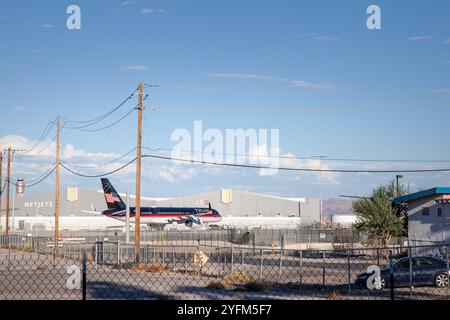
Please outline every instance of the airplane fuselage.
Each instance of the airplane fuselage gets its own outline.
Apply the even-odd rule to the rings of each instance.
[[[204,208],[170,208],[148,207],[141,207],[140,224],[168,224],[192,218],[201,220],[202,223],[216,223],[221,221],[221,215],[214,209],[210,211]],[[105,210],[102,215],[125,222],[127,218],[125,210],[116,211],[112,210]],[[135,223],[136,209],[135,207],[130,207],[130,223]]]

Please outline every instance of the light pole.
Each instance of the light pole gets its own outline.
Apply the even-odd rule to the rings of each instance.
[[[312,158],[319,159],[320,180],[320,214],[319,219],[320,223],[322,223],[323,215],[323,187],[322,168],[322,159],[327,157],[328,156],[318,155],[316,156],[312,156]]]
[[[398,198],[399,194],[399,180],[400,178],[404,178],[404,176],[402,175],[396,175],[396,195]]]

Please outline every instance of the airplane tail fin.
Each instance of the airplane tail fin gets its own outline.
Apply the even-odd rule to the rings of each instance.
[[[113,186],[107,178],[101,178],[102,185],[106,202],[107,204],[108,209],[118,209],[122,210],[126,209],[126,206],[119,195],[116,191]]]

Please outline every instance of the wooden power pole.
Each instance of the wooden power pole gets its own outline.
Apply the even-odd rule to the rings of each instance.
[[[138,115],[138,122],[137,145],[137,151],[136,182],[136,186],[135,209],[135,252],[136,262],[139,263],[140,261],[140,215],[141,211],[140,204],[140,195],[141,173],[141,137],[142,127],[143,97],[143,85],[141,80],[139,86],[139,92]]]
[[[3,151],[1,147],[0,149],[0,235],[2,232],[2,206],[3,188],[3,180],[2,176],[3,160]]]
[[[58,116],[57,123],[57,130],[56,153],[56,167],[55,200],[55,232],[54,236],[55,252],[56,254],[58,250],[59,226],[59,217],[60,195],[60,187],[59,183],[60,169],[60,119]]]
[[[10,235],[9,234],[9,214],[10,186],[10,172],[11,152],[11,147],[8,147],[7,152],[7,175],[6,194],[6,207],[5,226],[6,236]]]

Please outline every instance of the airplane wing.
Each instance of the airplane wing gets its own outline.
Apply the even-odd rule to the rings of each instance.
[[[191,215],[187,215],[174,219],[174,221],[178,223],[182,223],[189,227],[191,227],[194,225],[202,225],[203,223],[203,222],[198,216]]]
[[[101,211],[97,211],[94,205],[92,203],[91,205],[91,210],[82,210],[83,213],[87,213],[97,215],[101,215],[102,213]]]

